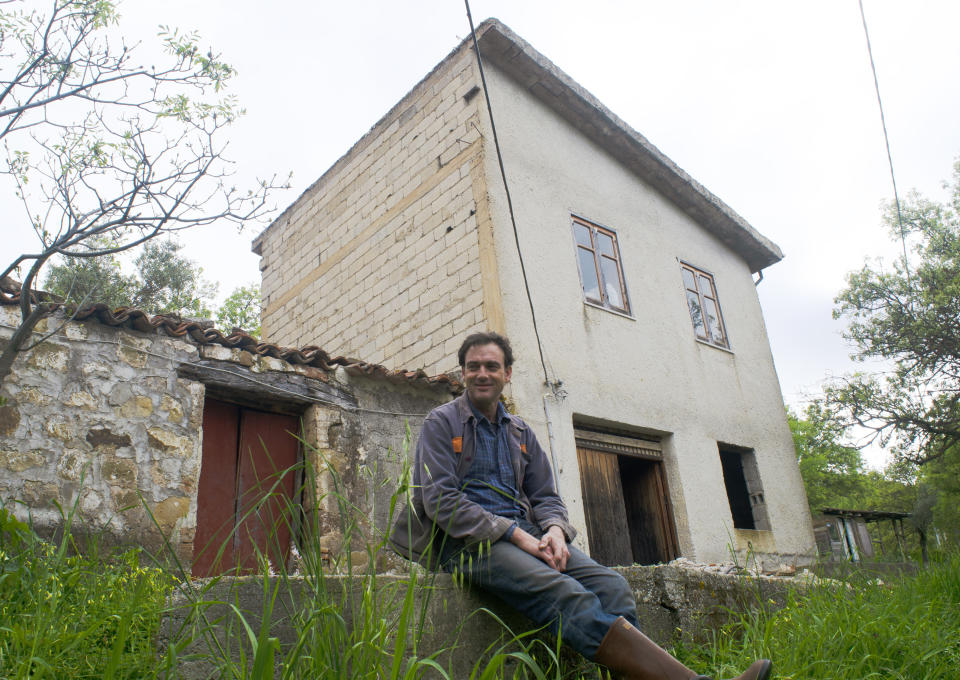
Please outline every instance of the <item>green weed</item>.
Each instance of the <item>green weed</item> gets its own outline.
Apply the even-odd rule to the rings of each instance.
[[[857,583],[824,582],[803,591],[791,593],[783,609],[760,606],[735,615],[715,636],[712,644],[699,647],[683,644],[674,651],[691,668],[708,669],[719,677],[734,676],[756,658],[767,657],[774,661],[774,678],[802,680],[834,680],[841,677],[860,680],[945,680],[956,677],[960,666],[960,555],[954,554],[913,576],[894,577],[885,582],[860,579]]]
[[[60,542],[55,544],[41,539],[5,508],[0,509],[0,678],[141,678],[153,676],[156,662],[154,640],[167,595],[174,583],[173,577],[159,569],[141,565],[141,551],[133,550],[113,555],[101,555],[94,541],[82,555],[76,552],[69,526],[73,513],[64,518],[66,529]]]
[[[380,572],[390,548],[369,514],[370,499],[349,499],[340,471],[318,452],[308,449],[307,459],[319,462],[277,471],[266,487],[268,498],[280,498],[281,479],[293,474],[300,484],[284,515],[298,544],[297,575],[268,557],[283,554],[276,544],[260,555],[258,575],[191,582],[187,565],[178,563],[172,545],[153,567],[144,567],[146,554],[137,550],[114,554],[102,554],[95,543],[80,553],[70,531],[76,507],[63,515],[63,537],[57,542],[41,541],[26,524],[0,506],[0,678],[177,678],[189,666],[195,675],[198,663],[210,677],[250,680],[307,678],[349,680],[462,679],[454,671],[463,654],[464,621],[447,638],[438,640],[434,619],[444,611],[436,575],[411,565],[402,577],[386,577]],[[708,646],[679,645],[674,651],[689,666],[718,678],[734,676],[756,657],[773,658],[776,679],[815,680],[833,678],[924,680],[953,677],[960,664],[960,556],[954,555],[915,575],[876,582],[819,585],[791,595],[783,609],[763,603],[733,617]],[[469,680],[569,680],[600,677],[599,670],[564,651],[557,640],[528,631],[515,631],[483,607],[466,617],[488,617],[500,627],[501,635],[465,664]],[[384,483],[397,489],[389,499],[389,517],[408,510],[405,492],[409,487],[408,438],[398,456],[399,479],[368,470],[368,493]],[[175,606],[186,624],[157,643],[159,626]],[[241,600],[240,582],[260,587],[255,606]],[[340,537],[335,549],[323,541],[332,533]],[[309,509],[327,508],[327,518]]]

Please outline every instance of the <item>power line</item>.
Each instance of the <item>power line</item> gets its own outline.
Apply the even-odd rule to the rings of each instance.
[[[488,89],[486,81],[478,43],[469,4],[469,0],[465,0],[466,10],[484,94],[502,181],[504,188],[521,269],[522,276],[527,297],[542,368],[544,373],[545,383],[549,385],[550,381],[542,346],[529,285],[519,240],[518,230],[497,133]]]
[[[895,177],[890,145],[878,80],[863,4],[863,0],[858,0],[865,37],[875,88],[880,115],[894,195],[899,229],[903,252],[904,264],[907,280],[908,290],[912,290],[912,284],[907,252],[901,209]]]

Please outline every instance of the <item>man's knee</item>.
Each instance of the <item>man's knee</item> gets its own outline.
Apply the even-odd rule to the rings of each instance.
[[[632,588],[624,576],[617,571],[596,562],[584,554],[580,553],[572,571],[576,572],[576,577],[585,587],[594,592],[603,605],[605,611],[624,616],[633,623],[635,619],[635,601]]]

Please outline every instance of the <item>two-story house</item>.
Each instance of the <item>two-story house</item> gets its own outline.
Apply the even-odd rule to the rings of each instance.
[[[783,257],[779,249],[526,42],[494,19],[476,29],[488,88],[485,93],[471,39],[460,44],[253,242],[261,258],[264,335],[272,342],[296,346],[315,344],[393,368],[424,367],[429,374],[455,371],[458,344],[469,331],[491,329],[511,337],[518,357],[508,396],[553,456],[558,483],[585,548],[606,564],[651,563],[682,556],[701,561],[721,561],[738,554],[813,555],[813,533],[753,276]],[[484,94],[488,94],[513,206],[508,205]]]

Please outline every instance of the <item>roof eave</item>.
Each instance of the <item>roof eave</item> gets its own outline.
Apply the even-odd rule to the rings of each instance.
[[[483,31],[478,40],[483,59],[499,68],[604,150],[670,200],[693,219],[744,258],[754,273],[784,258],[780,248],[757,231],[743,218],[679,167],[643,136],[618,117],[591,94],[506,26],[495,19],[488,19],[479,27]]]

